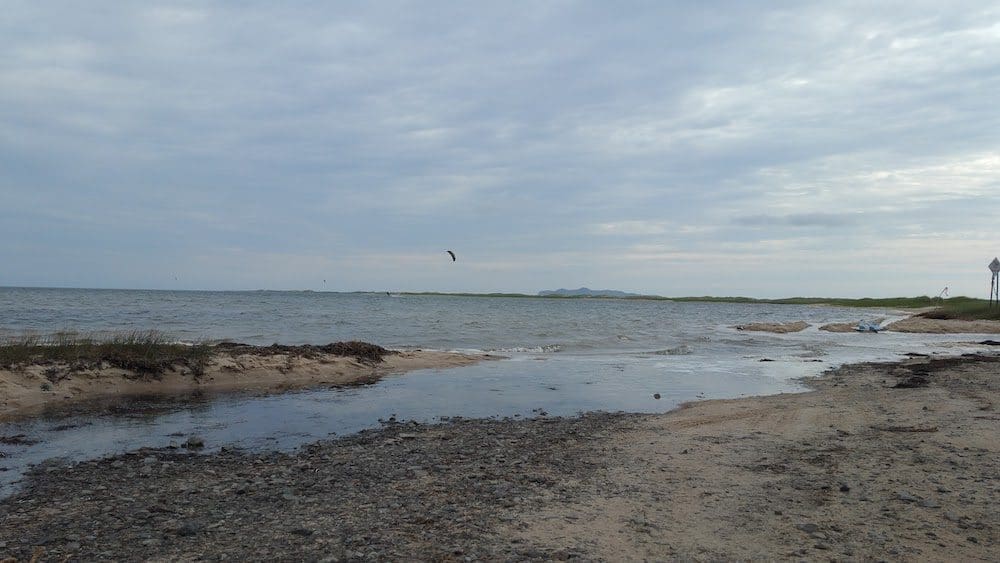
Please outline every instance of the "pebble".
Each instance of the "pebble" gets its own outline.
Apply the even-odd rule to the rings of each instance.
[[[197,534],[201,531],[202,527],[199,523],[193,522],[185,522],[181,527],[177,529],[177,535],[182,536],[193,536]]]
[[[819,526],[813,523],[802,523],[800,524],[796,524],[796,528],[808,534],[813,534],[819,531]]]

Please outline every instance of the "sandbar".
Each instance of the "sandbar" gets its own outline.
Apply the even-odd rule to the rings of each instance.
[[[809,323],[802,321],[794,321],[796,322],[777,323],[759,322],[737,325],[734,328],[738,330],[764,332],[777,333],[781,334],[788,333],[799,332],[809,327]]]
[[[0,369],[0,421],[38,414],[47,408],[116,396],[143,395],[182,395],[197,392],[217,393],[238,391],[264,393],[274,393],[303,388],[359,385],[372,383],[387,375],[422,369],[439,369],[468,365],[497,356],[464,354],[423,350],[390,352],[377,362],[354,357],[315,352],[301,353],[302,347],[278,347],[282,349],[237,345],[226,350],[220,349],[214,353],[201,374],[196,374],[184,366],[176,366],[159,374],[138,374],[133,371],[106,366],[72,370],[64,364],[36,364]]]
[[[897,332],[914,333],[955,334],[962,333],[985,334],[993,334],[1000,333],[1000,321],[988,320],[933,319],[919,316],[911,316],[888,325],[888,330]]]

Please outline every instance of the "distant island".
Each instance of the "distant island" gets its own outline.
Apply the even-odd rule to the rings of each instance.
[[[537,295],[544,297],[558,296],[559,297],[615,297],[619,298],[626,297],[641,297],[640,294],[631,293],[614,290],[592,290],[586,287],[582,287],[578,289],[565,289],[561,288],[556,290],[547,290],[539,291]]]

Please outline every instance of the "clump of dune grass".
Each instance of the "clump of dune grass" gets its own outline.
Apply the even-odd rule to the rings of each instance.
[[[346,357],[353,357],[362,363],[377,364],[382,362],[386,356],[396,353],[375,344],[359,341],[348,341],[346,342],[336,342],[324,345],[288,345],[274,344],[267,346],[254,346],[246,344],[231,342],[223,342],[216,345],[216,349],[233,355],[242,354],[249,354],[261,356],[284,355],[312,358],[327,354]]]
[[[201,375],[211,355],[211,348],[204,344],[187,345],[175,342],[157,331],[133,331],[96,335],[82,335],[75,333],[58,333],[44,336],[29,334],[12,337],[0,340],[0,366],[7,369],[34,364],[60,364],[72,371],[108,366],[128,370],[140,375],[159,375],[169,368],[184,367],[196,375]]]

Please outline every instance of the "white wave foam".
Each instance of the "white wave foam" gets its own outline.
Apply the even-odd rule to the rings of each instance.
[[[486,350],[487,352],[496,353],[554,353],[563,351],[563,346],[558,344],[553,344],[551,345],[529,347],[514,347],[490,349]]]

